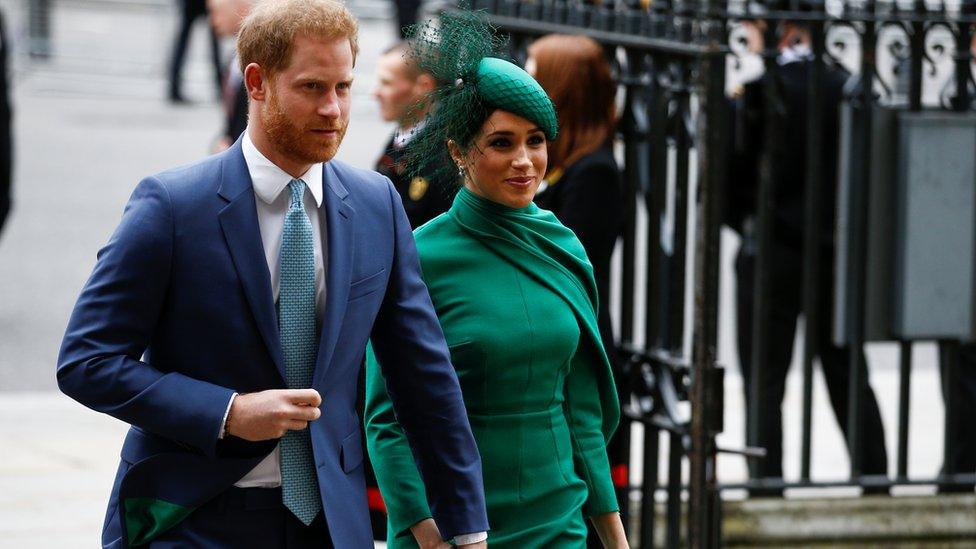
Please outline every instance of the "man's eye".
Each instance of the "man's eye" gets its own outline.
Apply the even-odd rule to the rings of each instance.
[[[320,88],[320,84],[313,82],[308,82],[303,86],[307,89],[312,90],[316,90]]]
[[[346,90],[350,89],[352,84],[349,82],[342,82],[337,85],[337,88],[342,90]]]

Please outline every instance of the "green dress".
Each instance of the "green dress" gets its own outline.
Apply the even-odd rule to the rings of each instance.
[[[619,407],[610,370],[596,324],[596,290],[591,267],[577,238],[550,213],[533,205],[515,210],[489,201],[462,188],[450,210],[414,232],[423,274],[447,341],[481,457],[490,527],[489,546],[495,548],[585,548],[585,517],[618,510],[605,445],[619,418]],[[375,357],[370,351],[366,377],[366,429],[369,452],[389,515],[389,548],[416,547],[408,527],[430,515],[422,481],[407,442],[397,422]]]

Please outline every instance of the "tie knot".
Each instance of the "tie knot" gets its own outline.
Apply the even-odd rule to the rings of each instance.
[[[291,195],[291,208],[302,207],[302,201],[306,185],[304,181],[300,179],[294,179],[289,183],[289,187]]]

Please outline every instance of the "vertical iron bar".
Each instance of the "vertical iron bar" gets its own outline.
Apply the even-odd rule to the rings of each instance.
[[[867,367],[862,361],[864,338],[864,300],[866,280],[865,264],[867,237],[866,223],[867,205],[867,187],[869,183],[872,128],[873,87],[875,74],[876,24],[871,17],[875,8],[875,0],[867,0],[866,7],[868,16],[863,23],[861,70],[861,88],[858,93],[861,121],[857,128],[859,152],[855,165],[856,169],[851,196],[851,244],[849,270],[848,333],[850,382],[848,400],[848,445],[850,456],[852,480],[859,477],[862,469],[861,412],[861,402],[866,385]]]
[[[624,210],[624,225],[622,239],[621,299],[620,318],[618,323],[621,342],[627,344],[633,343],[634,337],[634,300],[635,278],[636,218],[637,195],[638,191],[637,178],[639,171],[637,166],[638,156],[636,144],[637,139],[632,128],[624,128],[625,140],[624,191],[625,200]]]
[[[972,55],[971,51],[972,47],[971,42],[973,32],[971,22],[959,22],[956,26],[955,78],[956,86],[956,92],[952,100],[953,111],[964,112],[970,108],[972,100],[972,93],[969,85],[972,75],[971,63]],[[960,9],[962,17],[976,13],[976,8],[973,1],[963,1]]]
[[[685,124],[685,116],[691,116],[690,95],[691,82],[689,82],[692,69],[688,60],[684,60],[674,65],[678,67],[676,112],[674,116],[675,132],[675,182],[673,200],[673,209],[672,252],[669,263],[668,289],[668,313],[666,343],[667,348],[674,352],[683,352],[685,319],[687,243],[687,225],[691,138]]]
[[[675,137],[676,160],[675,183],[673,201],[673,224],[672,253],[669,263],[668,290],[668,313],[667,348],[674,352],[682,352],[684,343],[685,293],[687,251],[687,221],[690,143],[690,139],[684,128],[679,128]],[[678,101],[678,126],[684,126],[683,115],[690,111],[690,102],[687,92],[680,91]]]
[[[925,52],[925,25],[920,17],[915,21],[911,23],[911,31],[909,44],[910,50],[909,98],[908,96],[909,109],[916,112],[921,110],[922,106],[921,102],[923,77],[923,64]],[[915,16],[924,16],[926,9],[924,0],[914,0],[914,12]]]
[[[717,486],[715,437],[721,426],[715,417],[721,417],[721,398],[711,398],[715,390],[721,390],[716,364],[717,354],[716,349],[718,325],[720,234],[725,168],[725,148],[726,142],[725,56],[721,48],[728,42],[725,20],[710,21],[702,17],[708,46],[714,51],[701,60],[699,76],[701,80],[697,140],[698,173],[695,244],[694,309],[691,402],[690,486],[688,519],[689,527],[689,545],[694,549],[702,549],[717,546],[716,523],[721,512]],[[704,7],[725,8],[725,0],[705,2]]]
[[[640,137],[634,112],[626,109],[634,109],[636,89],[631,83],[626,90],[626,107],[620,122],[624,140],[624,170],[623,174],[624,190],[624,223],[621,246],[622,260],[622,271],[620,277],[621,298],[620,317],[615,324],[619,330],[619,341],[623,344],[632,344],[634,339],[634,316],[636,224],[637,193],[640,191],[638,179],[641,172],[639,165],[641,157],[638,145]],[[655,448],[649,459],[647,445],[645,440],[643,460],[657,460],[657,452]],[[626,454],[624,459],[629,468],[630,460],[630,446],[631,442],[622,445]],[[631,424],[625,421],[621,427],[629,430]],[[628,64],[629,75],[634,77],[634,69]],[[631,362],[630,368],[640,368],[639,364]],[[631,372],[630,378],[635,379],[639,372]],[[624,524],[628,524],[628,515],[623,514]],[[624,513],[626,505],[622,505],[620,510]],[[626,436],[627,441],[631,440],[628,432]],[[629,400],[630,394],[622,397]],[[628,492],[624,500],[629,501]],[[628,57],[628,61],[632,61],[634,57]]]
[[[823,207],[821,203],[822,189],[824,185],[821,162],[823,145],[822,120],[824,108],[823,102],[824,52],[825,48],[824,21],[820,19],[810,23],[810,35],[813,57],[807,79],[807,123],[805,179],[805,226],[803,291],[804,334],[802,420],[801,465],[800,477],[802,481],[810,480],[811,453],[813,360],[819,353],[820,340],[826,334],[820,334],[820,299],[830,299],[832,296],[821,296],[819,291],[821,283],[821,224]]]
[[[667,302],[664,297],[665,287],[662,278],[662,270],[665,260],[661,242],[661,224],[664,213],[667,192],[668,162],[667,122],[668,118],[668,92],[661,83],[657,71],[667,70],[667,62],[662,58],[655,58],[651,70],[649,117],[650,127],[650,164],[649,168],[651,188],[645,197],[648,212],[647,243],[649,251],[647,265],[648,276],[646,310],[646,347],[653,348],[662,345],[662,303]]]
[[[910,390],[912,361],[912,341],[900,341],[900,356],[899,413],[899,422],[897,458],[897,476],[899,480],[907,480],[908,448],[909,434]]]
[[[908,479],[908,451],[911,396],[911,374],[913,358],[913,345],[911,341],[899,341],[899,414],[896,474],[898,479],[903,481]],[[923,0],[915,0],[913,7],[914,14],[919,17],[910,24],[911,31],[909,43],[909,61],[910,65],[908,107],[910,111],[917,112],[922,109],[923,62],[925,53],[925,25],[922,19],[927,9]]]
[[[666,515],[667,521],[667,539],[666,546],[670,549],[682,549],[681,539],[682,483],[681,467],[684,452],[682,446],[682,435],[671,432],[669,438],[668,482]]]
[[[659,445],[659,430],[646,422],[644,428],[643,459],[643,482],[641,488],[641,503],[639,547],[651,549],[654,547],[654,539],[656,515],[656,506],[655,495],[658,484],[658,457],[660,452]]]
[[[956,426],[958,421],[957,404],[955,399],[957,378],[956,371],[958,364],[959,342],[943,340],[939,342],[939,355],[942,367],[941,377],[943,389],[944,409],[944,425],[943,464],[942,475],[950,475],[962,472],[956,466],[955,457],[957,442],[952,435],[956,432]],[[939,484],[946,487],[953,486],[954,482],[949,481]]]
[[[764,54],[765,73],[762,79],[763,116],[764,124],[763,130],[764,140],[760,156],[759,181],[756,199],[756,220],[755,227],[756,251],[753,290],[750,365],[750,383],[747,402],[747,445],[757,447],[764,445],[761,435],[761,417],[765,400],[765,381],[768,369],[769,306],[765,289],[770,285],[771,239],[773,219],[773,158],[770,144],[780,139],[775,134],[778,125],[773,122],[778,110],[783,108],[775,82],[778,74],[777,57],[777,37],[774,25],[769,25],[764,33]],[[753,479],[759,478],[763,469],[753,460],[749,464]]]

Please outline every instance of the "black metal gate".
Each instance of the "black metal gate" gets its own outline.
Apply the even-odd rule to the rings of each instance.
[[[644,424],[642,473],[639,546],[653,547],[658,479],[659,432],[666,433],[669,440],[666,527],[667,544],[673,548],[682,544],[682,493],[688,489],[687,544],[699,548],[719,545],[720,504],[715,475],[715,436],[722,428],[722,370],[716,366],[719,231],[725,136],[725,67],[728,50],[726,19],[718,4],[656,2],[648,7],[634,1],[615,6],[564,2],[526,2],[503,0],[476,2],[474,8],[486,10],[500,30],[511,35],[512,57],[523,60],[525,48],[532,39],[548,33],[584,34],[603,44],[616,69],[624,100],[619,128],[622,139],[627,202],[622,251],[620,314],[616,320],[626,379],[634,398],[623,398],[625,421],[621,436],[629,436],[629,421]],[[673,233],[662,240],[662,219],[668,215]],[[687,488],[682,484],[682,463],[687,457],[690,464]],[[692,402],[691,416],[678,410],[681,401]],[[628,490],[622,492],[621,509],[627,517]],[[685,326],[689,303],[693,303],[692,326]],[[694,237],[689,236],[689,219],[694,221]],[[690,272],[686,267],[690,259],[696,267]]]

